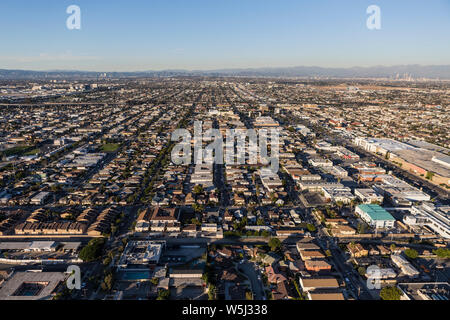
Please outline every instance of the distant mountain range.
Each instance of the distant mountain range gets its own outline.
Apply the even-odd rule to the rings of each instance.
[[[172,70],[132,72],[108,72],[72,71],[59,70],[49,71],[13,70],[0,69],[0,79],[56,79],[60,78],[69,79],[96,79],[105,75],[109,78],[150,77],[193,76],[226,76],[249,77],[288,77],[311,78],[371,78],[408,79],[406,78],[419,79],[424,78],[431,79],[450,80],[450,65],[433,65],[429,66],[415,65],[399,65],[397,66],[385,66],[363,67],[339,68],[310,67],[304,66],[276,68],[223,69],[213,70]]]

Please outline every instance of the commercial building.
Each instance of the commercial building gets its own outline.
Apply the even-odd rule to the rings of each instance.
[[[119,269],[132,269],[138,267],[142,267],[151,265],[155,265],[159,262],[162,252],[165,247],[165,241],[129,241],[122,255],[118,264]]]
[[[339,288],[339,284],[336,278],[332,277],[309,278],[307,278],[299,277],[299,281],[301,288],[305,291],[309,291],[319,289],[335,289]]]
[[[320,272],[323,271],[331,271],[332,267],[325,259],[316,259],[312,260],[308,260],[304,262],[305,268],[308,271]]]
[[[371,188],[362,188],[358,189],[355,189],[354,192],[355,196],[356,196],[365,204],[370,204],[375,202],[380,203],[384,202],[383,201],[384,197]]]
[[[15,272],[10,278],[5,281],[0,290],[0,300],[51,300],[61,287],[60,285],[68,278],[68,274],[61,272]]]
[[[170,271],[170,278],[201,278],[203,274],[203,270],[199,269],[174,269]]]
[[[272,192],[276,189],[282,186],[282,182],[279,177],[277,173],[275,173],[270,169],[265,168],[261,168],[259,171],[260,178],[264,187],[270,192]]]
[[[308,160],[308,162],[311,166],[316,167],[331,167],[333,166],[333,162],[330,160],[318,157],[313,157]]]
[[[267,116],[268,117],[257,117],[254,122],[254,127],[256,128],[275,127],[279,127],[279,123],[272,118]]]
[[[398,203],[402,201],[402,200],[411,202],[422,201],[429,201],[431,196],[410,185],[402,180],[395,177],[391,175],[384,175],[380,178],[381,182],[376,184],[373,186],[374,190],[383,195],[391,198],[394,203]]]
[[[320,181],[298,181],[297,183],[301,190],[306,190],[314,192],[319,192],[323,190],[323,188],[343,188],[344,186],[343,184],[335,182],[331,182],[323,180],[318,180]]]
[[[432,203],[425,202],[419,206],[414,206],[410,208],[410,215],[404,215],[403,221],[406,225],[413,226],[427,226],[435,232],[442,237],[446,239],[450,239],[450,206],[437,206]]]
[[[384,209],[380,206],[375,204],[363,204],[359,205],[355,208],[355,212],[367,223],[372,227],[379,229],[394,228],[395,218]]]
[[[333,293],[321,292],[308,292],[307,295],[308,299],[311,300],[329,300],[333,301],[340,300],[345,300],[345,299],[342,293],[338,292]]]
[[[386,153],[395,154],[397,151],[410,149],[414,149],[414,147],[409,145],[392,139],[376,138],[366,138],[358,137],[354,139],[354,143],[368,151],[385,155]]]
[[[401,269],[402,273],[410,277],[417,277],[420,273],[413,265],[402,256],[400,255],[391,255],[391,259],[394,264],[399,268]]]
[[[350,188],[346,187],[335,188],[325,187],[324,186],[323,191],[325,199],[330,200],[334,202],[341,202],[345,204],[347,204],[351,202],[355,197],[352,193]]]
[[[195,167],[194,172],[191,176],[191,178],[190,182],[193,184],[197,185],[201,185],[206,189],[210,189],[214,187],[213,180],[213,165],[211,164],[197,164]]]
[[[31,197],[30,203],[34,205],[42,205],[50,195],[50,193],[48,192],[40,192],[32,198]]]

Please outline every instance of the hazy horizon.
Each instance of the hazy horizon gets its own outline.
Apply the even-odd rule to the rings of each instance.
[[[290,0],[278,1],[235,0],[225,1],[192,0],[188,2],[179,0],[126,1],[119,0],[106,4],[100,1],[74,0],[32,2],[21,0],[5,0],[0,3],[0,27],[7,31],[2,34],[3,46],[0,56],[0,69],[7,69],[43,71],[53,70],[111,72],[126,72],[176,70],[207,70],[262,68],[281,68],[303,66],[329,68],[339,68],[408,65],[450,65],[450,43],[448,39],[450,28],[450,0],[416,1],[365,0],[345,3],[328,0],[311,2]],[[381,30],[369,30],[366,25],[368,6],[375,4],[381,8]],[[65,23],[70,15],[65,10],[72,5],[80,6],[81,13],[81,30],[69,30]]]

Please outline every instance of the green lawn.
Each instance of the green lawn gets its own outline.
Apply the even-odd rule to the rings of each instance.
[[[40,151],[40,149],[36,148],[34,149],[33,149],[24,153],[24,155],[28,156],[29,155],[35,155],[39,153]]]
[[[34,146],[23,145],[25,146],[17,146],[0,152],[0,156],[4,155],[8,157],[10,156],[14,156],[33,155],[38,153],[41,151],[37,148],[34,148]]]
[[[120,146],[120,144],[110,143],[108,144],[103,144],[101,148],[102,151],[105,152],[113,152],[117,151]]]

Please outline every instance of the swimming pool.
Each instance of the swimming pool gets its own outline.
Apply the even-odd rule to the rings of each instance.
[[[150,280],[150,272],[148,271],[127,271],[129,272],[125,272],[121,275],[120,279],[126,281],[143,281]]]

